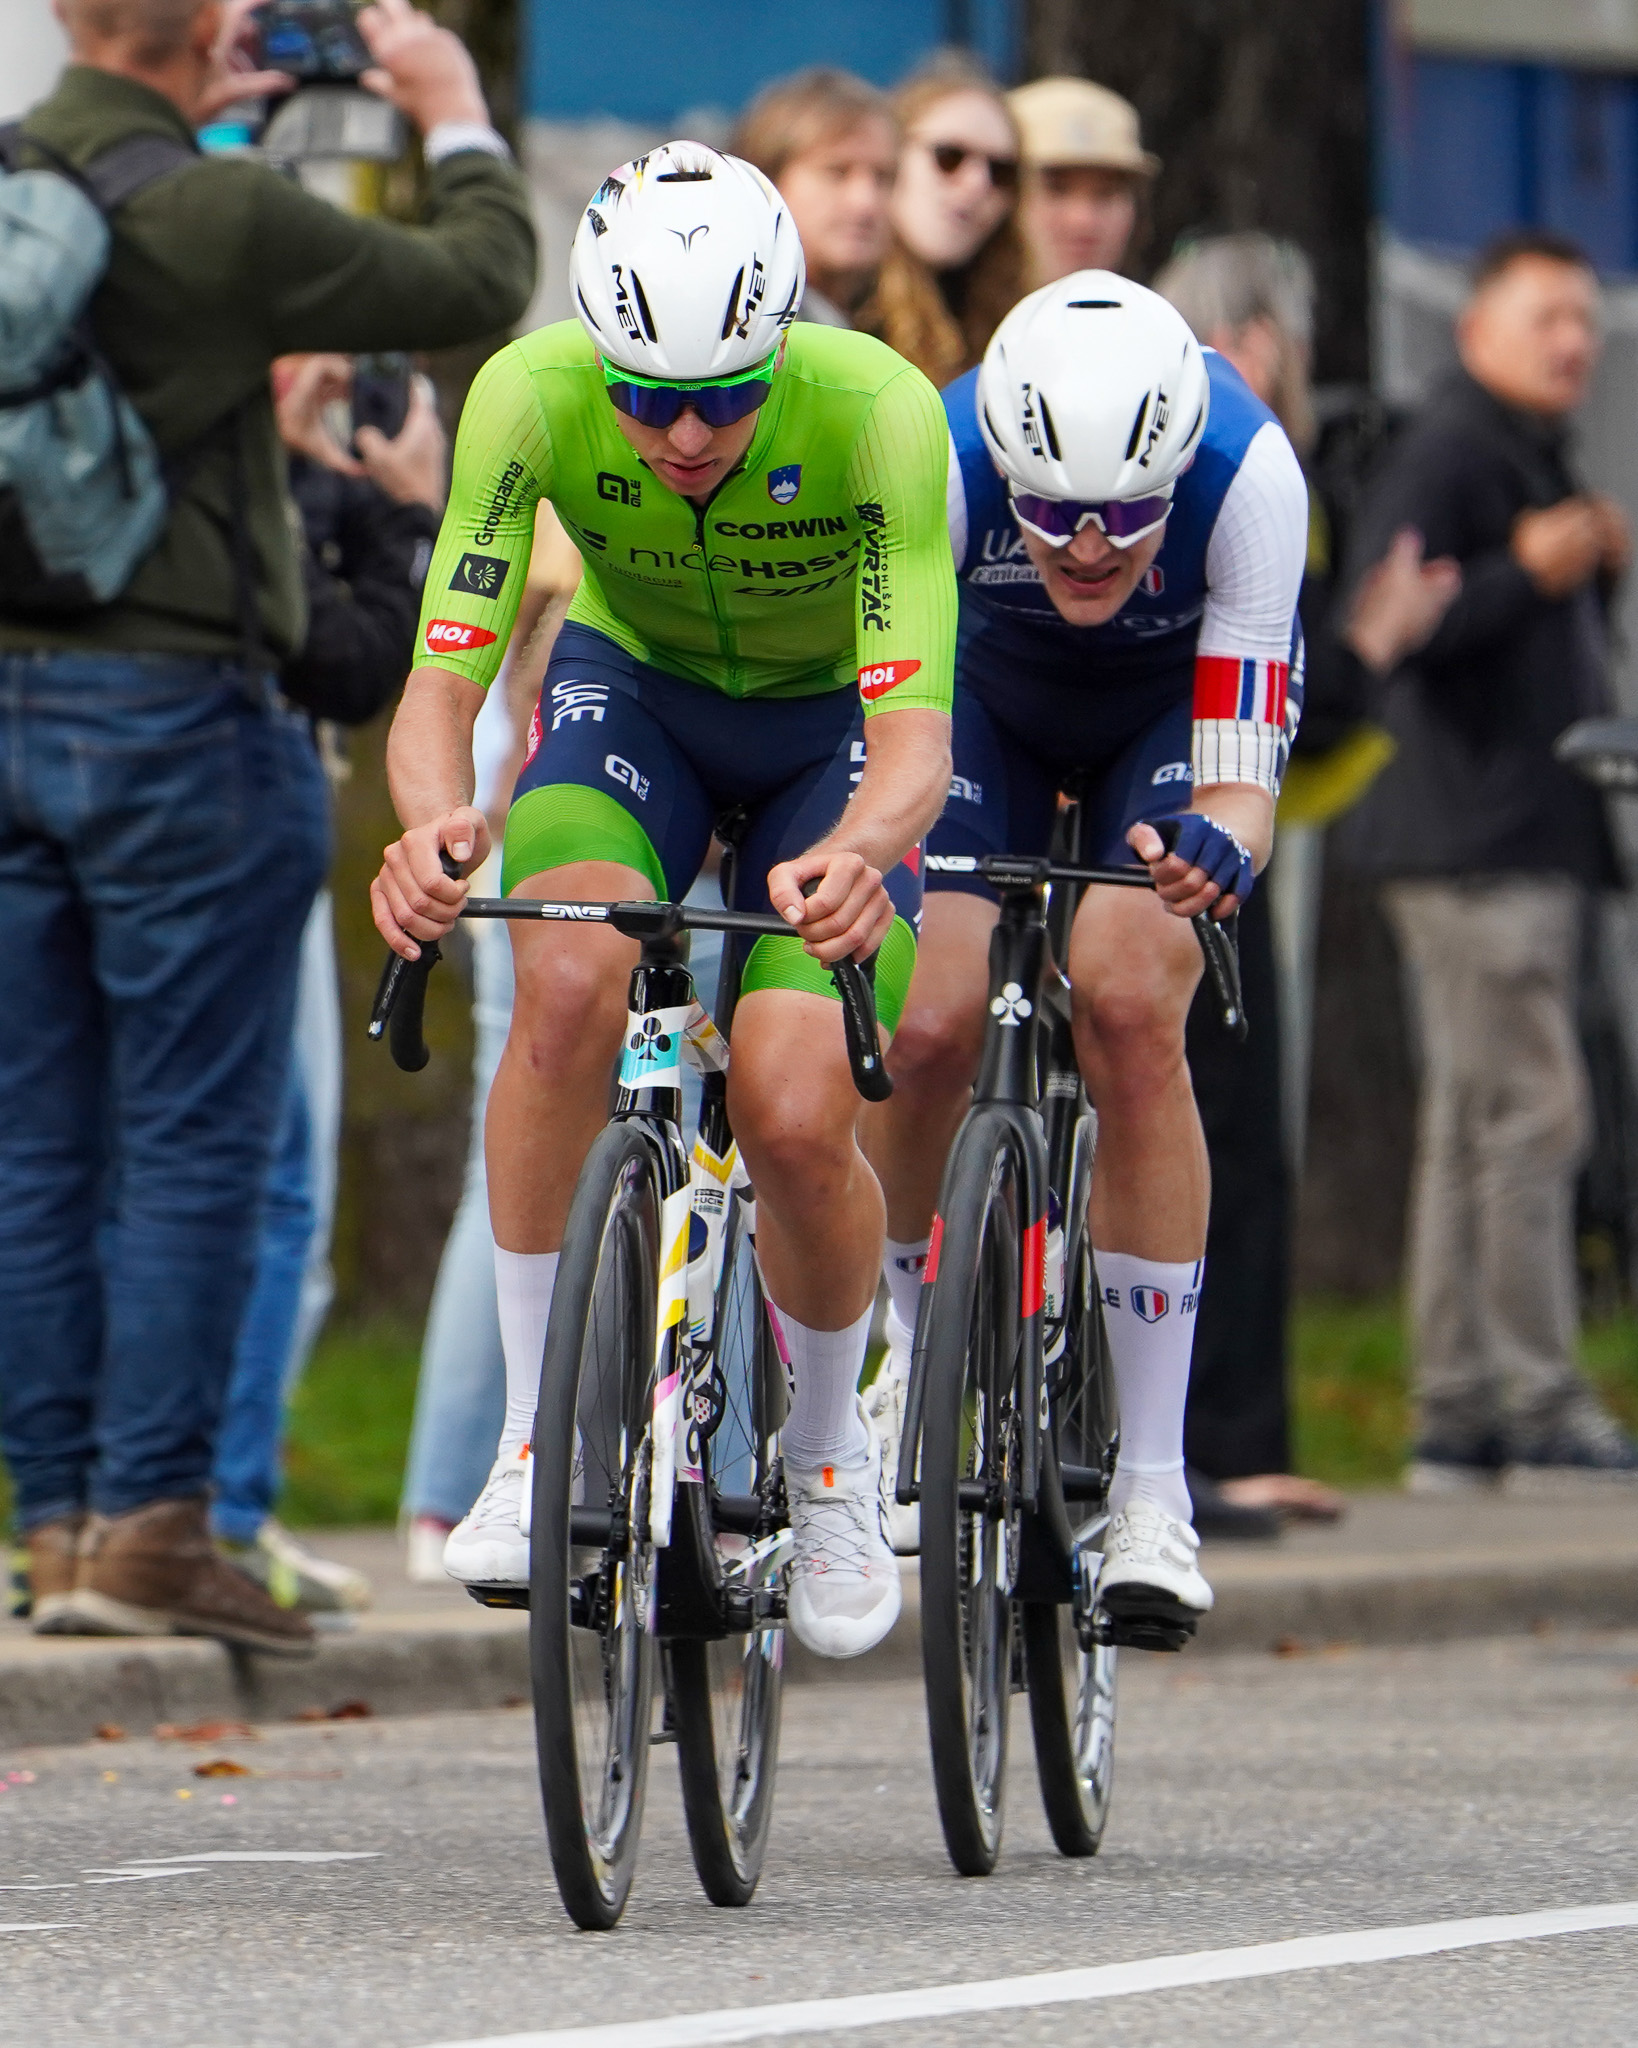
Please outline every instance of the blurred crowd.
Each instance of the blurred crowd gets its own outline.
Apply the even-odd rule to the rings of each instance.
[[[446,489],[447,443],[430,387],[405,354],[495,333],[523,312],[535,274],[526,192],[459,43],[398,0],[360,17],[384,90],[423,135],[430,180],[421,226],[349,218],[290,187],[288,220],[234,215],[232,190],[148,202],[109,271],[107,351],[177,478],[160,558],[123,597],[124,633],[0,616],[11,795],[0,809],[0,913],[32,1003],[0,1023],[0,1434],[16,1491],[36,1627],[181,1628],[275,1649],[303,1648],[311,1612],[366,1605],[370,1587],[277,1522],[283,1411],[327,1309],[343,1059],[326,864],[337,733],[384,708],[410,668],[420,588]],[[1553,758],[1564,727],[1609,708],[1608,609],[1629,553],[1625,515],[1580,483],[1569,424],[1598,360],[1598,281],[1578,249],[1544,236],[1514,236],[1481,261],[1457,333],[1459,367],[1401,431],[1335,434],[1310,385],[1315,283],[1305,252],[1262,233],[1196,234],[1171,250],[1149,246],[1150,191],[1163,170],[1127,101],[1089,80],[1053,76],[1005,92],[966,55],[941,53],[889,94],[834,67],[773,82],[744,111],[729,144],[779,186],[808,258],[801,318],[877,334],[942,387],[978,363],[999,320],[1029,290],[1087,268],[1149,279],[1276,414],[1310,473],[1305,720],[1292,755],[1272,876],[1239,919],[1251,1038],[1231,1043],[1202,1004],[1188,1042],[1214,1173],[1211,1226],[1188,1418],[1189,1483],[1203,1534],[1276,1536],[1285,1518],[1336,1516],[1341,1498],[1292,1472],[1287,1347],[1293,1164],[1301,1155],[1324,835],[1345,812],[1400,944],[1420,1058],[1420,1122],[1407,1273],[1418,1413],[1413,1485],[1480,1488],[1514,1467],[1631,1472],[1638,1458],[1578,1373],[1573,1193],[1588,1126],[1576,1007],[1587,902],[1621,880],[1598,798]],[[412,1576],[442,1580],[442,1542],[484,1484],[505,1396],[481,1152],[484,1102],[510,1016],[510,951],[498,925],[476,935],[472,1151],[429,1316],[402,1511]],[[256,82],[174,5],[64,3],[76,61],[27,127],[82,166],[133,133],[183,136]],[[500,826],[550,645],[578,580],[577,555],[545,507],[510,659],[477,729],[478,800]],[[144,298],[142,263],[193,247],[182,323]]]

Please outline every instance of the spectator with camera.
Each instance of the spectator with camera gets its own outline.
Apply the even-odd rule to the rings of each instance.
[[[221,1559],[208,1537],[208,1496],[220,1414],[252,1275],[261,1197],[285,1089],[297,947],[325,862],[324,782],[305,724],[279,697],[276,677],[304,641],[305,604],[268,381],[272,360],[291,351],[427,348],[476,339],[515,322],[533,289],[535,251],[526,187],[489,119],[472,63],[459,41],[402,0],[383,0],[357,17],[375,66],[364,78],[421,132],[428,172],[425,226],[344,216],[261,162],[199,155],[193,131],[225,105],[278,82],[234,66],[243,13],[210,0],[58,0],[74,58],[7,156],[42,205],[90,191],[109,226],[108,256],[90,297],[81,389],[102,378],[134,411],[122,447],[132,492],[164,478],[158,532],[115,591],[0,577],[0,695],[7,713],[5,796],[0,797],[0,913],[16,983],[30,994],[0,1013],[0,1437],[13,1478],[42,1631],[203,1635],[291,1655],[310,1650],[311,1626]],[[49,533],[30,524],[27,477],[4,496],[10,557],[48,553]]]

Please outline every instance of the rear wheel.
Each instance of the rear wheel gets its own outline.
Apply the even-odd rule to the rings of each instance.
[[[1022,1166],[1017,1140],[1005,1111],[979,1110],[967,1119],[952,1161],[928,1326],[921,1465],[923,1654],[932,1760],[942,1829],[953,1864],[964,1875],[988,1875],[1000,1850],[1013,1652],[1013,1598],[1022,1532],[1017,1497],[1023,1417],[1020,1413]]]
[[[777,1443],[786,1405],[783,1379],[772,1339],[751,1235],[752,1203],[744,1192],[731,1198],[718,1291],[713,1355],[700,1402],[705,1504],[732,1619],[749,1622],[719,1641],[673,1640],[667,1653],[686,1822],[696,1869],[709,1900],[725,1908],[748,1904],[760,1877],[771,1822],[782,1699],[784,1635],[771,1610],[783,1573],[776,1529]]]
[[[531,1660],[539,1769],[552,1864],[567,1912],[582,1929],[608,1929],[619,1920],[634,1876],[646,1782],[655,1664],[654,1551],[649,1532],[661,1196],[653,1145],[638,1124],[610,1124],[595,1141],[577,1185],[565,1236],[546,1344],[533,1457]]]

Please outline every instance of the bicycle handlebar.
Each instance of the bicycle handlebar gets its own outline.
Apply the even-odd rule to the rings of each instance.
[[[1056,862],[1044,857],[1001,855],[928,856],[926,865],[930,872],[976,874],[998,890],[1037,888],[1051,881],[1096,886],[1155,887],[1148,867],[1132,865],[1089,866]],[[1190,920],[1205,961],[1223,1027],[1242,1042],[1250,1029],[1244,1006],[1239,965],[1237,915],[1218,922],[1202,911]]]
[[[459,914],[462,918],[608,924],[628,937],[642,940],[665,939],[691,929],[755,936],[793,936],[790,923],[774,914],[700,908],[691,905],[644,901],[601,903],[511,897],[467,899]],[[430,1058],[423,1036],[423,1008],[428,977],[442,955],[437,942],[421,942],[421,958],[411,963],[395,952],[389,953],[370,1016],[367,1035],[376,1042],[386,1034],[393,1060],[403,1071],[420,1072]],[[880,1046],[871,961],[863,967],[851,958],[833,964],[830,971],[841,1005],[850,1067],[857,1092],[868,1101],[884,1101],[893,1091]]]

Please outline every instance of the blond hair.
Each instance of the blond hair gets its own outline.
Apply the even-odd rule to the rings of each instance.
[[[1023,294],[1024,252],[1017,225],[1015,195],[1006,215],[975,255],[956,271],[939,274],[907,248],[897,236],[879,274],[875,290],[859,314],[855,324],[881,338],[924,372],[937,387],[945,385],[979,362],[999,322]],[[978,91],[993,99],[1017,139],[1017,127],[1003,95],[984,69],[959,51],[942,52],[910,76],[893,97],[893,111],[906,133],[932,105],[958,92]]]

